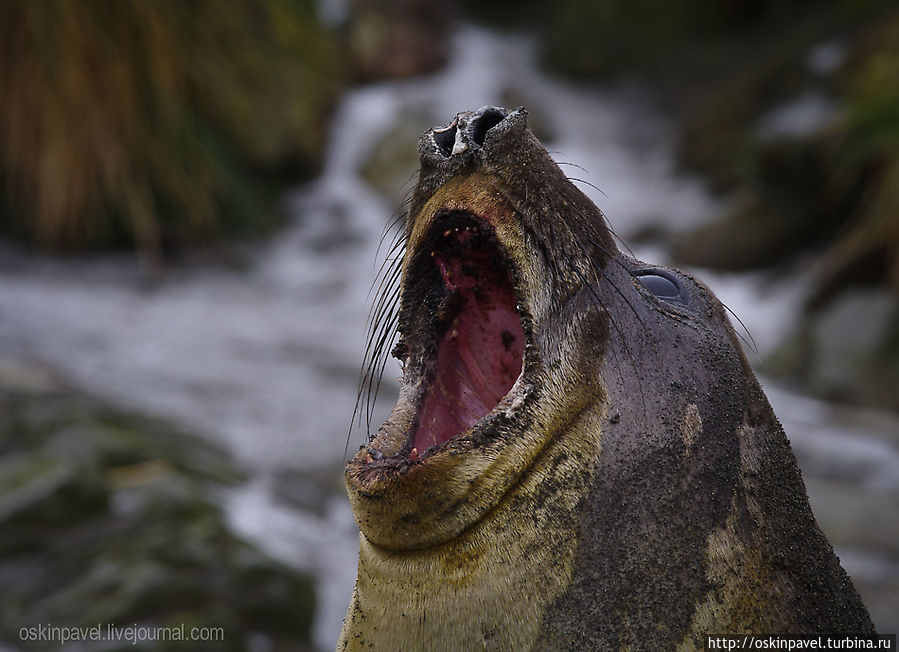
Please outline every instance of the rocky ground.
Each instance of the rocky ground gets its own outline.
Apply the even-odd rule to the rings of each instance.
[[[244,481],[244,475],[223,452],[164,422],[116,409],[73,390],[41,366],[0,359],[0,644],[26,650],[59,649],[58,641],[22,641],[21,629],[43,625],[78,626],[221,627],[225,640],[213,643],[145,643],[142,649],[277,650],[310,650],[309,635],[316,601],[310,579],[268,557],[230,532],[216,498],[223,489]],[[116,645],[105,641],[66,649],[133,649],[131,643]]]

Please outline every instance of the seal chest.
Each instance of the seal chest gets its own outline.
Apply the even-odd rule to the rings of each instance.
[[[790,446],[745,358],[720,303],[704,285],[679,271],[641,263],[619,252],[599,210],[570,183],[527,128],[526,111],[485,107],[425,133],[419,142],[421,173],[406,219],[399,287],[386,289],[382,307],[398,291],[396,355],[403,365],[400,395],[387,421],[347,465],[346,486],[360,532],[359,572],[338,649],[701,649],[707,635],[727,633],[872,634],[874,628],[855,590],[814,521]],[[389,338],[390,315],[376,318],[375,351]]]

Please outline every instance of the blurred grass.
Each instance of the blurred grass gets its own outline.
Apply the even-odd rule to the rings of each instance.
[[[0,107],[0,228],[45,249],[63,251],[130,244],[155,257],[170,247],[213,240],[225,232],[258,232],[273,223],[272,182],[296,181],[316,170],[325,142],[327,118],[342,82],[335,44],[317,22],[311,0],[265,0],[258,2],[95,0],[90,2],[1,0],[0,9],[0,85],[5,95]]]

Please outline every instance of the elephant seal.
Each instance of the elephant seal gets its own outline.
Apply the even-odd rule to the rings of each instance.
[[[728,633],[874,635],[869,614],[812,516],[795,458],[718,299],[701,283],[680,271],[639,262],[619,251],[599,209],[573,186],[528,129],[525,111],[485,107],[425,133],[419,143],[421,170],[403,231],[396,355],[403,366],[400,395],[387,421],[347,465],[345,479],[352,508],[361,531],[358,576],[337,649],[414,650],[513,650],[702,649],[708,636]],[[382,318],[376,346],[383,347],[393,321]]]

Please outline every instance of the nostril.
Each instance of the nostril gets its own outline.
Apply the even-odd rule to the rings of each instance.
[[[486,109],[476,118],[471,122],[470,134],[472,141],[479,146],[483,146],[486,136],[487,131],[501,122],[506,116],[506,112],[497,108],[492,107]]]
[[[433,139],[438,148],[443,156],[448,158],[452,153],[456,136],[456,125],[454,124],[441,131],[433,130]]]

